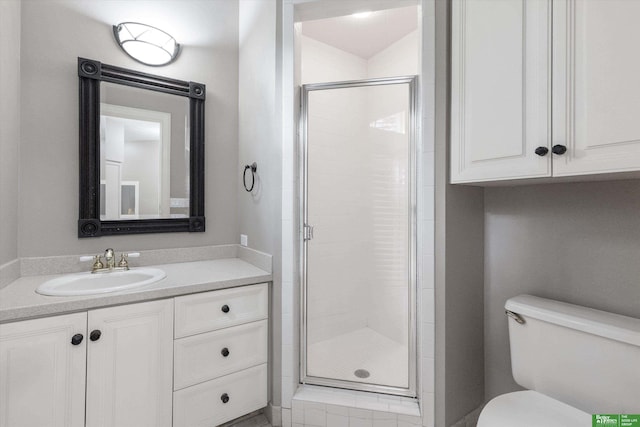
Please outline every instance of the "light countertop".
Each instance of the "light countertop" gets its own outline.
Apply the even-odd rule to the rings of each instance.
[[[156,283],[126,291],[91,295],[68,297],[45,296],[35,293],[36,288],[49,279],[62,276],[62,274],[21,277],[0,290],[0,322],[5,322],[86,310],[96,308],[177,296],[271,281],[272,277],[271,273],[255,266],[239,258],[224,258],[219,259],[149,266],[161,269],[166,272],[166,277]]]

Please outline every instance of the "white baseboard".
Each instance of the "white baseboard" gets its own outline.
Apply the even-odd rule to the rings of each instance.
[[[265,415],[270,422],[273,427],[282,427],[282,408],[279,406],[273,406],[270,402],[264,410]]]

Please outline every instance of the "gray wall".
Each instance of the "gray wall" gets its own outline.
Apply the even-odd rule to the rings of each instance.
[[[271,398],[274,406],[281,405],[281,278],[282,146],[282,111],[281,100],[275,95],[280,94],[279,50],[280,43],[278,27],[280,23],[281,3],[275,0],[240,0],[239,5],[239,139],[238,177],[243,173],[245,165],[257,162],[256,185],[252,193],[245,192],[241,179],[237,185],[239,233],[248,235],[248,246],[273,255],[273,284],[271,298],[271,377]],[[251,173],[247,173],[248,185]]]
[[[557,184],[502,188],[486,188],[485,193],[485,354],[486,398],[490,399],[499,394],[519,389],[512,379],[508,343],[507,323],[504,314],[504,302],[511,297],[526,293],[640,318],[640,180]]]
[[[20,60],[20,0],[0,1],[0,174],[0,266],[17,258],[18,252],[19,158],[20,124]]]
[[[436,389],[435,426],[451,426],[484,402],[483,294],[483,216],[483,192],[481,188],[449,185],[448,158],[449,65],[448,2],[436,1],[436,97],[435,138],[436,144],[435,161],[436,251],[435,256],[436,356],[435,381]]]
[[[153,1],[149,2],[60,0],[40,1],[25,0],[22,4],[21,86],[22,90],[22,136],[20,148],[21,187],[20,204],[19,256],[44,256],[100,252],[108,247],[125,250],[197,246],[238,242],[237,210],[238,160],[238,3],[234,0],[202,1],[194,0]],[[181,79],[201,82],[207,85],[205,145],[207,231],[203,233],[182,233],[105,237],[90,239],[77,239],[78,197],[78,93],[77,56],[95,59],[111,64]],[[153,16],[172,33],[172,25],[185,25],[180,32],[198,43],[186,44],[177,62],[161,68],[146,67],[127,57],[114,42],[111,25],[126,20],[148,22]]]

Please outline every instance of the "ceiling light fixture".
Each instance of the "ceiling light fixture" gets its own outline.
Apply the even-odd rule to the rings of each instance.
[[[113,30],[114,36],[119,46],[133,59],[143,64],[151,66],[160,66],[168,64],[172,62],[177,58],[181,47],[173,37],[167,33],[157,28],[144,24],[132,22],[125,22],[113,26]]]
[[[352,15],[354,18],[361,19],[369,17],[373,12],[371,11],[362,11],[364,12],[353,13]]]

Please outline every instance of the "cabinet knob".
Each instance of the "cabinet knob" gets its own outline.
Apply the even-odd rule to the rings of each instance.
[[[221,311],[224,313],[228,313],[230,311],[230,307],[226,304],[221,307]]]
[[[563,145],[557,144],[559,145],[554,145],[552,148],[552,152],[557,155],[561,155],[567,152],[567,147]]]
[[[230,399],[228,394],[226,393],[225,393],[220,396],[221,400],[224,404],[228,403]]]
[[[535,149],[535,154],[539,156],[544,156],[548,154],[549,150],[548,148],[544,146],[540,146]]]
[[[227,357],[230,353],[228,347],[227,349],[226,347],[221,350],[221,353],[223,357]]]
[[[72,337],[71,342],[71,344],[74,345],[78,345],[82,342],[84,337],[83,336],[82,334],[76,334]]]
[[[100,339],[101,335],[101,331],[99,330],[93,330],[90,334],[90,340],[92,341],[96,341]]]

